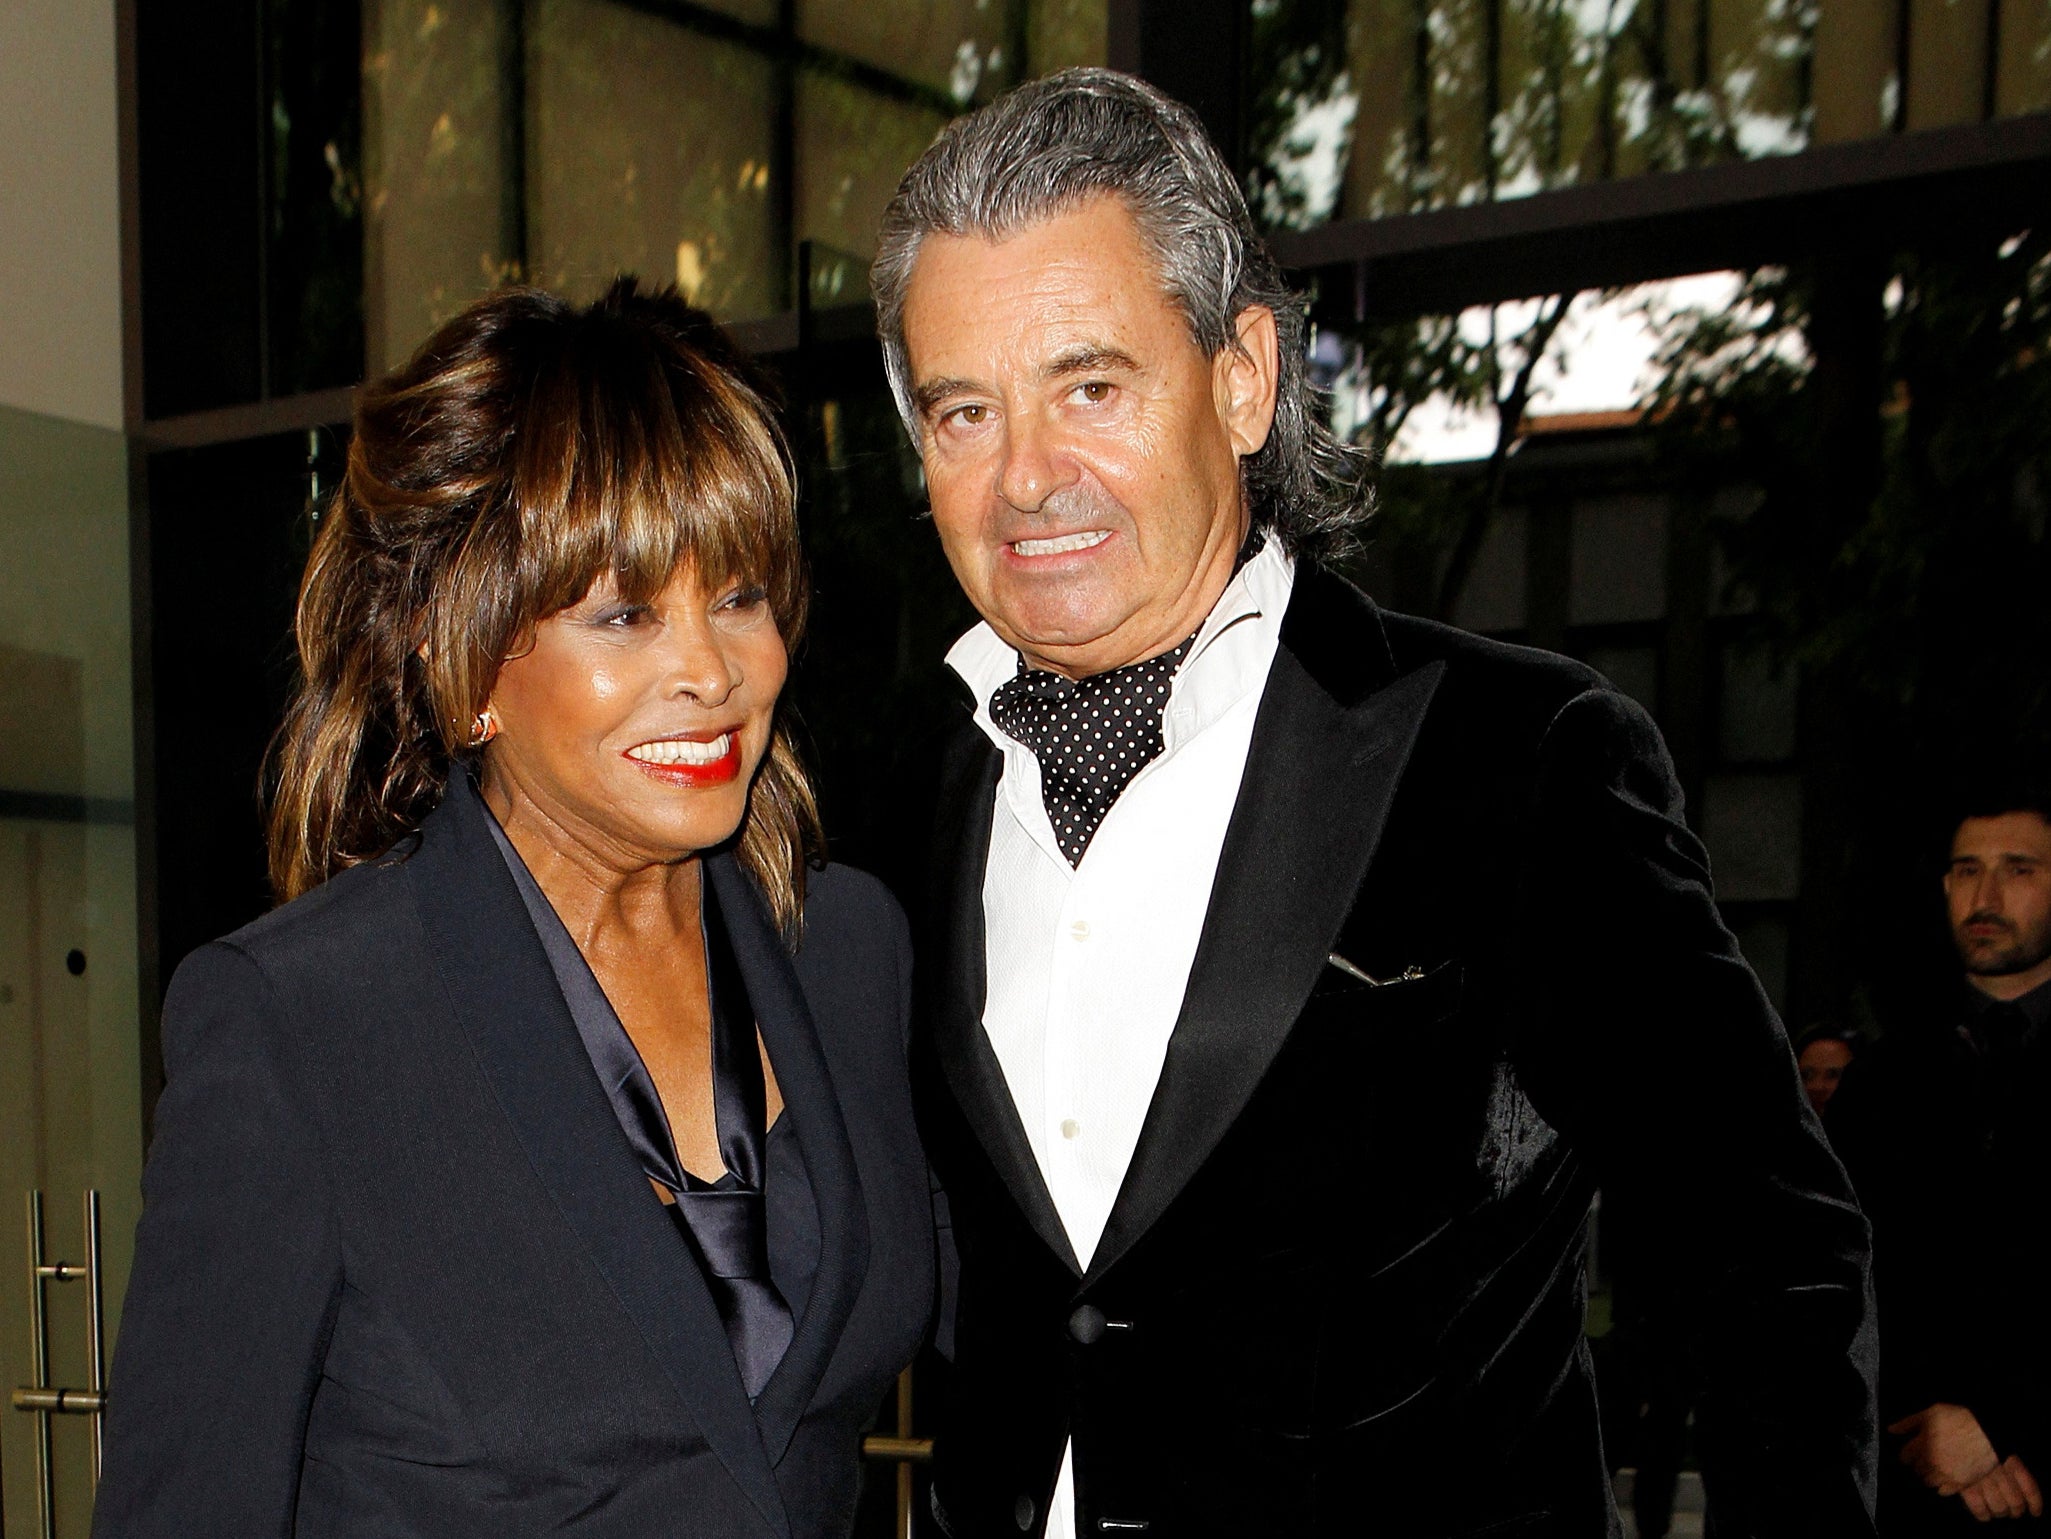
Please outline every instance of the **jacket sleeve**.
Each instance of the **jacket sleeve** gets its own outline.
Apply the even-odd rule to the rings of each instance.
[[[292,1531],[306,1425],[334,1316],[342,1268],[313,1114],[279,1059],[279,1003],[253,960],[226,944],[197,952],[177,970],[163,1022],[167,1077],[143,1182],[144,1204],[111,1380],[104,1475],[97,1497],[93,1532],[100,1539],[147,1539],[198,1534],[287,1535]]]
[[[1705,852],[1682,820],[1681,794],[1657,730],[1643,711],[1619,693],[1595,688],[1561,708],[1543,737],[1521,892],[1531,1013],[1519,1026],[1517,1061],[1536,1106],[1590,1158],[1598,1184],[1621,1195],[1643,1223],[1635,1238],[1651,1270],[1673,1281],[1672,1302],[1699,1357],[1698,1436],[1713,1524],[1724,1539],[1823,1539],[1871,1535],[1877,1443],[1868,1229],[1842,1169],[1802,1096],[1784,1029],[1716,911]]]

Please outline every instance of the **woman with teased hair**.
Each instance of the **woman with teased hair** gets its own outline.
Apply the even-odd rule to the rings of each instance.
[[[830,1536],[851,1526],[861,1427],[925,1330],[932,1301],[931,1204],[903,1077],[909,959],[901,914],[871,878],[807,861],[819,844],[814,800],[776,709],[806,605],[788,455],[743,362],[703,314],[625,281],[587,310],[529,290],[494,294],[446,324],[403,369],[362,392],[345,484],[319,525],[296,622],[303,681],[276,746],[270,861],[282,908],[185,960],[165,1004],[166,1070],[112,1389],[96,1535]]]

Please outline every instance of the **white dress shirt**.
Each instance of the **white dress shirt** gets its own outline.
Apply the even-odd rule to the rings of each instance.
[[[989,710],[992,693],[1018,671],[1019,655],[984,624],[963,635],[946,659],[975,694],[977,723],[1002,753],[983,893],[987,976],[983,1021],[1038,1165],[1077,1259],[1087,1269],[1134,1153],[1181,1006],[1294,576],[1293,563],[1272,539],[1232,578],[1175,677],[1163,722],[1164,751],[1134,778],[1103,819],[1077,868],[1062,855],[1043,803],[1039,765],[1032,752],[996,727]],[[1066,1450],[1046,1532],[1049,1539],[1074,1539],[1072,1468]]]

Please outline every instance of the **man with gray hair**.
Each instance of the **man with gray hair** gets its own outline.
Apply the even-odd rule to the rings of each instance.
[[[1718,1537],[1870,1535],[1874,1440],[1865,1223],[1802,1095],[1782,1028],[1719,918],[1664,748],[1646,714],[1580,664],[1385,612],[1331,571],[1367,512],[1364,462],[1327,433],[1304,375],[1304,313],[1257,236],[1235,182],[1189,113],[1128,76],[1080,69],[1029,84],[947,128],[906,176],[887,215],[872,279],[891,382],[923,459],[937,534],[982,623],[950,652],[965,706],[945,756],[913,1053],[922,1119],[960,1257],[952,1411],[935,1451],[934,1512],[952,1536],[1616,1535],[1583,1322],[1585,1219],[1598,1184],[1630,1189],[1703,1354],[1702,1448]]]

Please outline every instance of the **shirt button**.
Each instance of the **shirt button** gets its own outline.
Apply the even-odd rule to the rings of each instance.
[[[1071,1118],[1062,1120],[1059,1126],[1060,1135],[1066,1140],[1073,1140],[1077,1138],[1081,1130],[1081,1124],[1075,1119]]]
[[[1070,925],[1070,935],[1077,941],[1083,941],[1088,939],[1091,933],[1091,928],[1087,921],[1078,919]]]

